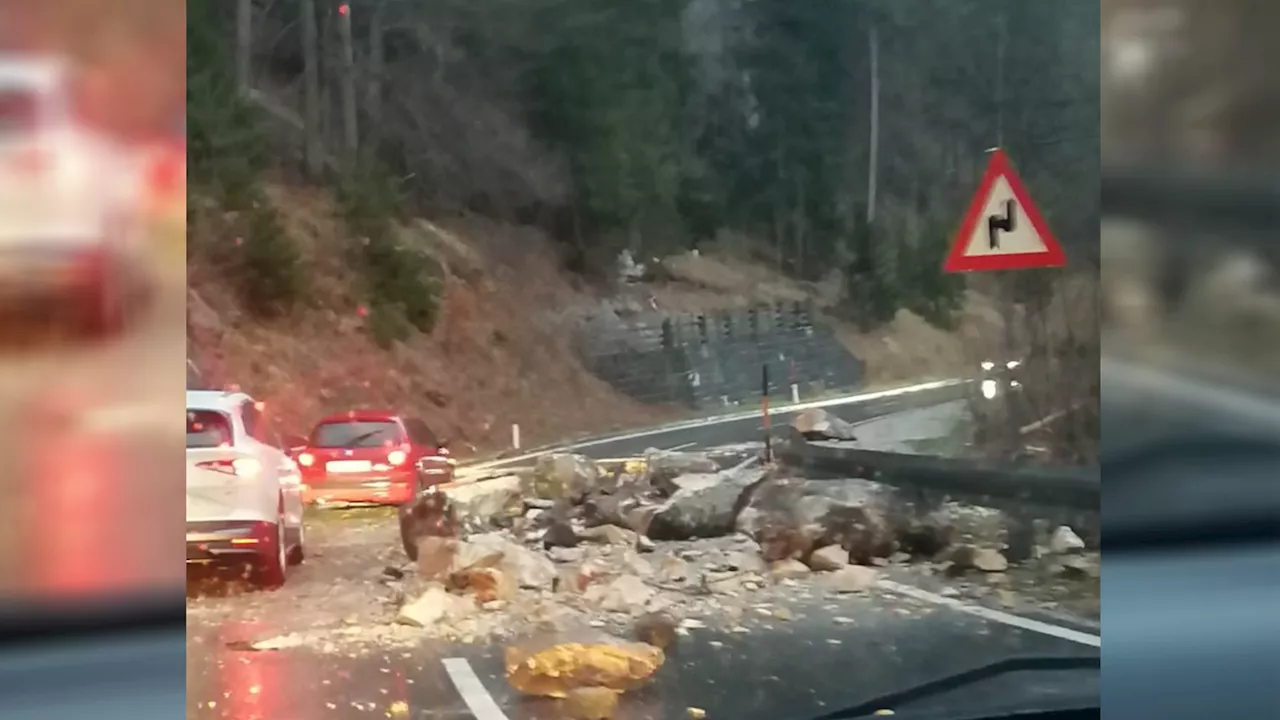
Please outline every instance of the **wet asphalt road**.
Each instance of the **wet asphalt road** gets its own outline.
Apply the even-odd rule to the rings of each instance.
[[[703,708],[709,718],[759,719],[808,718],[916,683],[1014,654],[1097,655],[1098,648],[884,592],[845,602],[835,617],[817,605],[788,622],[774,622],[745,634],[697,629],[681,639],[650,687],[621,699],[618,720],[685,718],[689,707]],[[188,719],[248,720],[384,717],[549,720],[565,716],[555,701],[523,699],[502,680],[502,646],[462,646],[433,642],[417,647],[351,658],[305,651],[249,652],[198,644],[188,654]],[[1014,703],[1097,696],[1097,672],[1065,671],[995,680],[953,701],[973,708],[992,701]],[[464,658],[502,715],[477,715],[447,670],[445,658]],[[214,631],[224,639],[249,629],[230,623]]]
[[[706,628],[696,628],[680,639],[650,687],[622,698],[618,720],[684,718],[689,707],[702,708],[709,718],[759,719],[808,718],[945,674],[1010,655],[1098,655],[1097,624],[1003,606],[992,597],[962,600],[946,587],[946,578],[923,578],[904,569],[885,568],[880,585],[864,595],[819,595],[784,605],[792,614],[785,620],[752,605],[738,625],[706,616]],[[340,631],[349,613],[367,613],[380,602],[376,583],[368,582],[369,593],[332,592],[344,583],[358,587],[377,574],[383,558],[395,557],[393,519],[318,517],[310,534],[313,555],[281,591],[224,597],[198,597],[188,601],[187,717],[196,720],[309,720],[377,717],[548,720],[566,717],[555,701],[523,699],[505,684],[501,653],[508,643],[465,644],[411,635],[409,642],[363,642],[358,646],[323,647],[313,643],[279,650],[251,651],[242,644],[298,630]],[[966,706],[996,700],[1015,702],[1097,695],[1097,672],[1073,671],[992,681],[953,701]],[[474,672],[483,692],[466,694],[446,666],[446,660]],[[500,714],[484,713],[486,702]]]

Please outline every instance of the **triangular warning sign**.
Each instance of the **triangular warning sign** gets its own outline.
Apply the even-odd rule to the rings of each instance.
[[[992,152],[986,172],[960,227],[944,265],[947,273],[1008,270],[1066,266],[1065,254],[1034,204],[1003,150],[997,149]]]

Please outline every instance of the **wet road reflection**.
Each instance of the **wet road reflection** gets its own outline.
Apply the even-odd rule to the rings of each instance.
[[[746,634],[708,630],[683,638],[649,687],[623,697],[616,717],[620,720],[652,720],[687,716],[688,707],[705,709],[710,717],[756,718],[809,717],[948,672],[1017,653],[1096,654],[1098,649],[943,609],[905,613],[902,608],[874,607],[867,601],[852,623],[835,623],[815,612],[782,627],[756,628]],[[272,634],[269,623],[228,620],[210,629],[192,629],[188,646],[189,719],[249,720],[384,717],[424,718],[485,717],[475,713],[444,665],[445,657],[464,658],[505,717],[511,720],[558,720],[567,716],[558,701],[524,699],[507,686],[502,675],[502,646],[459,646],[425,640],[420,647],[349,655],[321,653],[301,648],[272,651],[248,651],[246,642]],[[1060,677],[1005,683],[1004,698],[1096,695],[1097,677],[1066,673]]]

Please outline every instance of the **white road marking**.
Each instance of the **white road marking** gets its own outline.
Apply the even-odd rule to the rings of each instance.
[[[666,449],[666,452],[672,452],[681,450],[689,448],[694,446],[698,444],[697,442],[690,442],[671,447]]]
[[[650,436],[735,422],[759,416],[759,409],[744,412],[698,419],[624,434],[584,441],[467,466],[467,470],[475,470],[510,464],[531,459],[553,451],[568,451]],[[770,415],[813,409],[860,403],[964,384],[969,380],[953,379],[918,384],[866,393],[782,406],[771,409]]]
[[[509,720],[486,689],[466,659],[462,658],[444,658],[442,662],[447,673],[468,708],[477,720]]]
[[[1101,637],[1053,624],[1031,619],[989,608],[969,604],[956,599],[942,596],[911,586],[887,580],[879,580],[878,586],[890,591],[920,600],[944,606],[988,620],[1062,639],[1088,646],[1101,648]]]

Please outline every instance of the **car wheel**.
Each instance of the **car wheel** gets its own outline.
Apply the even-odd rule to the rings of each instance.
[[[297,532],[297,541],[295,545],[289,549],[288,562],[291,565],[300,565],[305,559],[305,523],[300,520]]]
[[[416,544],[413,537],[413,516],[412,518],[413,506],[412,502],[398,507],[398,519],[402,545],[410,561],[416,562],[418,553]]]
[[[284,586],[288,564],[286,525],[282,509],[278,515],[271,538],[263,549],[257,570],[257,584],[266,589],[274,589]]]

